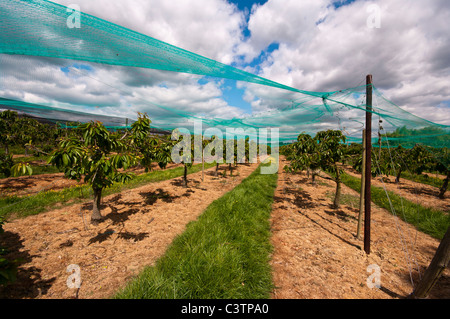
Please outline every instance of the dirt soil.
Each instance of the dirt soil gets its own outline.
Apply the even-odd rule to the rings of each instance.
[[[210,203],[219,198],[236,186],[256,168],[258,164],[245,164],[233,169],[233,176],[215,176],[215,167],[207,170],[203,182],[201,171],[188,176],[189,183],[188,188],[183,187],[181,178],[146,185],[104,198],[102,213],[106,220],[96,226],[90,224],[91,203],[78,204],[21,219],[11,220],[4,225],[5,232],[0,238],[0,245],[5,247],[11,252],[5,257],[21,260],[17,282],[4,288],[0,288],[0,298],[34,298],[38,299],[85,298],[108,298],[147,265],[152,265],[165,251],[174,238],[183,231],[188,223],[197,219]],[[81,289],[68,288],[67,281],[71,273],[67,272],[67,267],[72,264],[80,266]],[[221,174],[227,166],[223,164],[219,170]]]
[[[63,173],[54,173],[52,174],[42,174],[29,176],[11,177],[0,180],[0,192],[1,196],[10,196],[14,195],[19,196],[33,195],[46,190],[58,190],[79,184],[83,184],[82,182],[78,182],[75,180],[70,180],[65,178]]]
[[[418,231],[412,226],[404,222],[387,211],[372,204],[371,233],[371,250],[368,256],[364,251],[363,239],[356,239],[358,212],[358,205],[344,204],[338,209],[332,208],[332,197],[328,193],[334,193],[336,184],[332,181],[318,177],[315,186],[307,178],[306,173],[290,174],[283,172],[283,166],[288,163],[282,158],[280,162],[279,178],[273,206],[271,222],[274,252],[271,264],[274,271],[274,281],[276,288],[273,293],[272,298],[287,299],[391,299],[404,298],[410,294],[432,259],[440,241]],[[429,298],[450,298],[450,270],[447,269],[431,292]],[[377,268],[380,272],[380,288],[369,288],[367,281]],[[341,193],[359,196],[355,191],[343,185]]]

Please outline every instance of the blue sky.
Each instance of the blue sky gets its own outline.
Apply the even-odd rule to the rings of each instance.
[[[236,4],[241,11],[247,10],[250,11],[253,5],[256,4],[261,5],[267,2],[267,0],[230,0],[229,2]]]

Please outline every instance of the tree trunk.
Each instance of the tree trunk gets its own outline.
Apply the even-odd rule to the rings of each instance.
[[[402,168],[400,168],[396,177],[395,182],[397,185],[400,181],[400,177],[402,170]]]
[[[215,177],[219,176],[218,175],[219,163],[216,163]]]
[[[448,266],[450,258],[450,227],[449,227],[440,244],[429,266],[425,272],[424,276],[412,293],[408,298],[426,298],[444,271]]]
[[[447,171],[447,176],[444,181],[442,187],[440,189],[438,197],[442,199],[444,198],[444,195],[447,189],[449,180],[450,178],[450,170]]]
[[[336,166],[336,181],[335,179],[336,185],[336,192],[333,204],[334,209],[335,208],[339,208],[339,204],[341,195],[341,186],[340,173],[338,168]]]
[[[103,218],[100,211],[101,211],[101,206],[100,208],[101,203],[102,189],[100,188],[93,188],[94,194],[93,209],[91,217],[91,223],[94,224],[98,224],[102,219]]]
[[[229,164],[230,176],[232,176],[232,165],[230,162]]]
[[[184,164],[184,174],[183,178],[184,182],[184,187],[187,187],[187,166],[188,165]]]

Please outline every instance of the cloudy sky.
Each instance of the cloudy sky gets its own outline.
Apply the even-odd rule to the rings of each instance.
[[[375,86],[390,100],[405,110],[436,123],[450,125],[450,39],[448,28],[450,17],[450,1],[446,0],[344,0],[170,0],[54,0],[63,5],[77,4],[82,11],[201,55],[301,90],[318,91],[335,91],[364,84],[366,74],[372,74]],[[270,109],[270,100],[260,98],[276,94],[265,88],[226,80],[207,81],[196,75],[135,68],[128,68],[37,57],[29,58],[0,55],[0,65],[3,77],[0,81],[0,96],[30,102],[132,118],[136,118],[136,111],[157,112],[149,105],[161,105],[211,117],[225,118],[240,117]]]

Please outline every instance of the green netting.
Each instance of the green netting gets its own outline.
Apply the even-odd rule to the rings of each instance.
[[[313,92],[296,89],[218,62],[90,15],[81,13],[82,28],[69,28],[66,23],[71,14],[66,7],[44,0],[25,1],[3,0],[0,4],[2,15],[0,23],[0,61],[12,56],[32,56],[85,61],[124,67],[143,68],[200,75],[206,78],[223,78],[244,82],[248,91],[264,85],[266,90],[256,98],[258,102],[268,106],[266,111],[234,119],[210,118],[197,114],[193,114],[173,105],[162,105],[146,100],[146,110],[152,121],[152,126],[167,130],[184,127],[193,131],[196,123],[201,122],[202,129],[217,128],[223,131],[233,128],[243,128],[248,135],[258,134],[258,129],[275,128],[279,129],[279,139],[281,143],[287,143],[296,139],[297,135],[302,132],[312,134],[325,129],[341,129],[351,142],[361,143],[361,133],[365,123],[365,99],[366,85],[328,92]],[[440,148],[450,146],[449,126],[436,124],[405,111],[384,97],[378,89],[374,86],[373,109],[373,135],[372,143],[376,146],[381,133],[381,147],[401,145],[407,147],[411,147],[418,143]],[[35,105],[7,97],[1,101],[10,108],[30,113],[37,112],[43,117],[73,121],[80,117],[76,105],[71,110],[58,108],[54,105]],[[103,121],[113,121],[109,125],[121,127],[125,125],[124,121],[105,117]],[[120,106],[118,101],[111,100],[110,107]],[[88,119],[100,119],[101,115],[90,115]],[[1,87],[14,85],[14,83],[0,83]]]
[[[27,114],[39,119],[45,119],[50,121],[63,127],[67,127],[67,122],[78,122],[83,123],[88,122],[94,119],[103,123],[107,128],[114,129],[124,129],[131,126],[132,121],[125,118],[96,114],[87,113],[78,111],[58,108],[19,101],[11,99],[0,98],[0,110],[10,110]]]
[[[301,91],[229,66],[174,46],[161,41],[87,14],[81,13],[82,28],[69,28],[66,23],[71,14],[67,7],[43,0],[32,1],[2,1],[0,5],[2,12],[7,13],[2,15],[0,41],[0,53],[63,58],[115,65],[139,67],[220,77],[278,87],[297,92]]]

